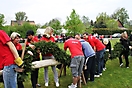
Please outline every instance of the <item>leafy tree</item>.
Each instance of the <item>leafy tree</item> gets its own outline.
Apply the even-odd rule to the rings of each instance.
[[[26,36],[26,32],[29,30],[33,30],[36,34],[36,29],[38,28],[34,25],[32,25],[30,24],[25,22],[22,26],[17,25],[13,26],[8,26],[7,28],[9,36],[12,32],[18,32],[21,36],[23,38],[27,37]]]
[[[64,28],[68,30],[68,34],[73,35],[75,35],[75,33],[83,33],[86,29],[80,18],[78,14],[77,15],[74,9],[73,10],[70,15],[69,18],[67,15],[67,20],[64,25]]]
[[[124,26],[130,29],[132,29],[132,20],[131,20],[129,21],[128,21],[127,25]]]
[[[90,21],[91,26],[95,25],[94,24],[93,20]]]
[[[2,14],[0,14],[0,29],[3,29],[4,26],[3,26],[6,22],[4,20],[4,15]]]
[[[106,23],[107,28],[117,29],[118,28],[118,24],[117,20],[113,19],[109,19],[111,20],[107,20]]]
[[[27,17],[25,12],[18,12],[14,15],[17,17],[14,18],[18,21],[27,21],[27,18],[29,17]]]
[[[89,21],[89,18],[85,16],[83,16],[82,19],[82,21],[86,28],[89,28],[91,25]]]
[[[46,28],[47,26],[51,26],[54,30],[55,35],[56,34],[60,34],[61,33],[61,29],[62,27],[61,22],[57,19],[53,19],[43,25],[42,28]]]
[[[124,8],[119,8],[121,9],[117,9],[117,11],[112,14],[111,17],[115,19],[119,19],[122,23],[123,25],[127,23],[129,21],[127,21],[129,18],[129,16],[126,9]]]
[[[62,27],[61,22],[57,19],[53,19],[49,22],[49,26],[51,26],[54,30],[55,35],[56,34],[60,34],[62,32],[60,31]]]
[[[94,23],[94,27],[97,28],[106,28],[106,22],[111,18],[105,13],[107,12],[103,13],[103,12],[99,14],[96,18],[96,22]]]

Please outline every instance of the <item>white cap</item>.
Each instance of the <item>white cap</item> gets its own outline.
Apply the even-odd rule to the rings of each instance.
[[[104,38],[103,41],[103,43],[107,45],[109,41],[107,38]]]
[[[20,34],[16,32],[13,32],[10,36],[10,37],[13,41],[17,36],[20,36]]]

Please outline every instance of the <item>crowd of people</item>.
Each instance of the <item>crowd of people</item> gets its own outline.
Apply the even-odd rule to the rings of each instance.
[[[68,47],[71,54],[71,60],[70,65],[72,76],[73,76],[71,85],[68,86],[68,88],[77,88],[77,84],[80,79],[82,73],[83,71],[84,75],[86,82],[90,81],[93,82],[95,77],[100,77],[106,69],[106,62],[104,58],[104,56],[107,50],[108,50],[109,53],[108,58],[111,56],[112,48],[110,40],[105,38],[101,40],[97,37],[87,33],[83,33],[82,36],[79,34],[75,34],[75,36],[68,36],[66,40],[64,42],[64,50],[67,51]],[[10,37],[2,30],[0,30],[0,62],[0,70],[3,70],[3,78],[4,88],[25,88],[22,81],[18,80],[18,76],[20,75],[23,70],[23,61],[21,57],[22,55],[22,46],[19,42],[21,34],[14,32],[10,35]],[[39,37],[38,36],[34,36],[34,31],[32,30],[28,30],[26,34],[25,47],[30,47],[33,49],[35,49],[34,43],[41,41],[51,42],[55,42],[55,40],[53,36],[52,37],[54,30],[52,27],[47,27],[45,31],[43,36]],[[128,37],[127,32],[123,32],[120,39],[120,44],[121,42],[123,50],[120,54],[119,59],[119,66],[122,67],[123,63],[122,58],[125,58],[126,64],[126,68],[129,68],[129,62],[128,58],[129,52],[132,47],[131,40],[132,42],[132,36]],[[35,68],[31,73],[31,78],[32,88],[41,87],[41,86],[38,82],[39,68]],[[37,56],[39,58],[34,58],[33,62],[34,61],[44,60],[49,59],[54,59],[55,57],[51,54],[53,53],[48,53],[44,55],[42,55],[40,50],[39,48],[35,51],[38,53]],[[51,66],[54,76],[55,86],[58,87],[60,86],[59,81],[58,75],[55,64],[54,66]],[[49,86],[48,67],[44,67],[44,76],[45,86],[47,87]],[[29,53],[30,55],[34,55],[30,52]],[[19,70],[19,71],[16,70],[20,69]],[[18,75],[16,74],[19,73]]]

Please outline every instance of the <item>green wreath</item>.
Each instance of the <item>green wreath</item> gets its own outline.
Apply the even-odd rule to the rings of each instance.
[[[18,77],[20,81],[25,81],[25,77],[29,75],[28,74],[32,71],[33,71],[32,65],[32,61],[36,58],[38,58],[38,53],[36,51],[39,47],[40,50],[42,55],[49,53],[50,53],[54,56],[57,61],[67,66],[71,65],[70,64],[70,59],[71,61],[70,57],[71,56],[64,51],[65,50],[60,49],[56,43],[52,42],[39,41],[41,42],[34,43],[34,44],[36,48],[34,50],[29,47],[26,48],[26,52],[29,51],[31,51],[33,54],[33,56],[29,55],[30,54],[25,53],[23,61],[24,61],[24,72],[20,73],[19,72],[19,77]]]
[[[119,57],[120,54],[123,50],[123,45],[119,42],[115,42],[117,43],[113,46],[112,55],[112,59],[114,59],[118,57]]]

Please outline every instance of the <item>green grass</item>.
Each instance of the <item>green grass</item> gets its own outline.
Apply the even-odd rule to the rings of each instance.
[[[119,66],[119,62],[118,58],[117,58],[113,60],[108,60],[106,64],[106,69],[107,67],[106,71],[104,71],[102,76],[99,78],[95,78],[95,81],[93,82],[88,82],[87,85],[84,85],[82,82],[82,88],[131,88],[132,86],[132,66],[131,68],[132,64],[132,57],[130,56],[129,55],[130,68],[125,68],[125,60],[123,58],[124,66],[124,67],[120,68]],[[39,78],[38,80],[41,85],[41,87],[39,88],[56,88],[54,82],[53,72],[52,71],[50,66],[49,69],[49,87],[45,87],[44,84],[43,68],[40,68],[39,73]],[[59,88],[67,88],[67,86],[71,84],[72,80],[72,78],[70,68],[67,68],[67,72],[66,76],[63,76],[63,73],[62,76],[59,78],[60,86]],[[28,79],[24,82],[25,88],[33,88],[31,87],[30,74]],[[115,42],[119,40],[117,39],[113,39],[115,40],[111,40],[112,44],[113,46]],[[0,88],[4,88],[2,83],[0,83]],[[61,47],[63,47],[63,43],[62,43],[58,45]],[[59,74],[59,70],[57,68],[57,70]]]

